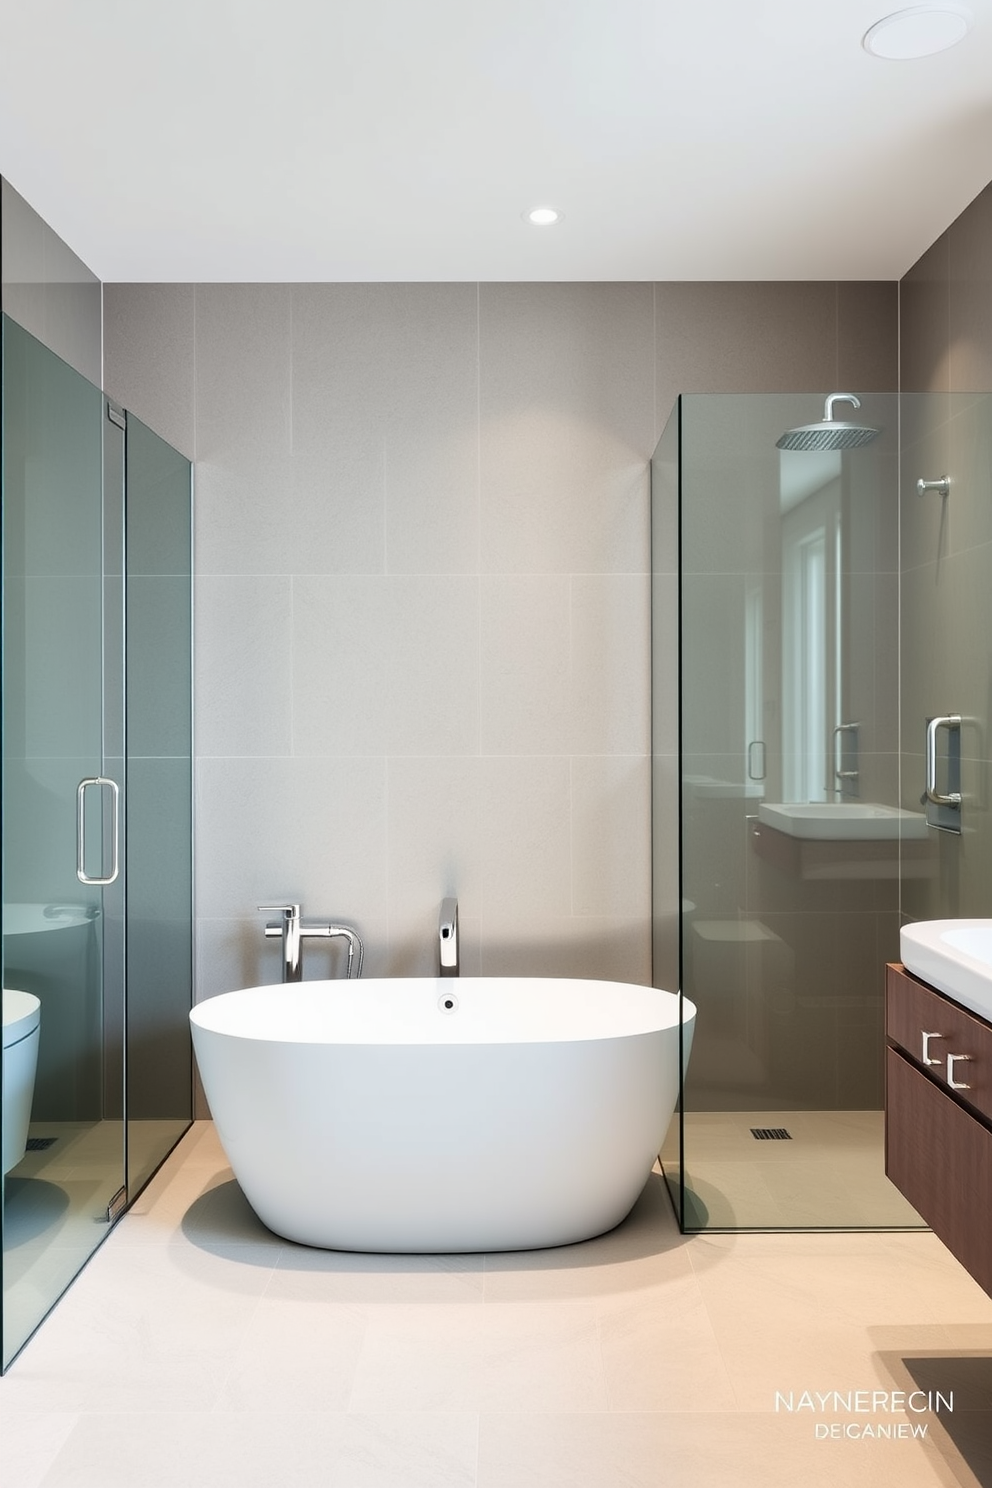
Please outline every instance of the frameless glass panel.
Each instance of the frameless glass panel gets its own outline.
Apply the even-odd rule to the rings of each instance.
[[[127,828],[128,906],[127,969],[128,1179],[131,1192],[141,1185],[164,1158],[191,1120],[192,1078],[188,1014],[192,1002],[191,505],[190,463],[129,413],[126,438],[127,698]]]
[[[672,849],[679,830],[677,795],[679,737],[679,716],[675,664],[677,660],[679,623],[678,577],[679,410],[677,405],[652,458],[651,478],[652,815],[652,961],[655,985],[670,991],[683,987],[679,966],[679,905],[681,897],[677,858]],[[665,1151],[680,1152],[681,1103],[670,1125]],[[671,1189],[681,1219],[681,1190],[677,1184]]]
[[[113,1043],[122,1024],[119,938],[109,926],[119,915],[119,885],[95,882],[111,877],[115,856],[113,804],[121,781],[109,777],[107,741],[120,731],[120,694],[104,684],[120,667],[120,586],[105,588],[104,541],[113,542],[112,526],[104,531],[102,467],[103,398],[98,390],[5,316],[3,320],[3,954],[4,1032],[3,1356],[7,1363],[107,1232],[109,1210],[124,1181],[124,1137],[119,1095],[107,1096],[119,1080],[119,1049]],[[108,644],[118,655],[107,663]]]
[[[683,1088],[681,1148],[669,1137],[664,1160],[688,1229],[905,1227],[922,1223],[885,1177],[883,1166],[883,998],[885,961],[898,959],[900,844],[925,839],[924,815],[900,802],[898,760],[898,424],[896,396],[864,395],[856,422],[879,432],[859,448],[780,449],[784,431],[821,420],[826,393],[682,397],[679,428],[682,990],[698,1007],[692,1054]],[[854,421],[847,404],[835,407],[836,421]]]
[[[908,857],[905,844],[901,906],[904,919],[988,918],[992,875],[992,801],[989,790],[990,695],[988,657],[990,610],[989,558],[992,551],[992,503],[989,499],[989,473],[992,468],[992,394],[963,393],[902,395],[901,642],[902,646],[901,735],[904,801],[918,802],[925,789],[927,723],[937,716],[959,715],[959,729],[939,729],[935,735],[934,782],[938,793],[958,792],[964,797],[958,810],[930,803],[925,808],[933,823],[930,858]],[[938,483],[949,476],[946,494]]]

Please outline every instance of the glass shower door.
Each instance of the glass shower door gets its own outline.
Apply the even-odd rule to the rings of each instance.
[[[900,855],[928,849],[923,812],[901,808],[898,747],[898,409],[895,395],[864,395],[862,417],[879,432],[864,447],[811,450],[779,449],[779,436],[818,417],[825,394],[684,396],[656,457],[655,518],[679,525],[681,989],[697,1006],[693,1048],[681,1096],[681,1142],[674,1128],[663,1156],[684,1229],[904,1228],[922,1223],[883,1174],[883,994],[885,961],[898,959]],[[659,657],[673,641],[656,631]]]
[[[122,824],[119,761],[123,753],[122,510],[104,499],[104,399],[99,390],[5,316],[3,320],[3,941],[4,1035],[3,1354],[6,1365],[99,1243],[124,1196],[125,1152],[122,1100],[124,908],[120,855]]]
[[[192,1004],[192,823],[191,463],[129,412],[126,416],[126,647],[127,921],[127,1116],[128,1192],[133,1195],[151,1175],[192,1120],[192,1068],[188,1012]]]

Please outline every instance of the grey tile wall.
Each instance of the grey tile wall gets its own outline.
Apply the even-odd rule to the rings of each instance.
[[[904,393],[901,510],[901,761],[903,802],[915,805],[923,785],[925,720],[938,713],[962,714],[962,835],[931,834],[930,857],[903,877],[901,907],[904,918],[987,915],[992,881],[992,640],[992,280],[992,188],[987,188],[905,275],[900,287],[901,383]],[[916,496],[916,479],[951,478],[950,496]]]
[[[96,386],[102,385],[102,288],[98,278],[4,178],[0,183],[0,309]]]
[[[460,896],[464,970],[651,979],[651,942],[648,461],[678,390],[780,391],[783,387],[882,387],[896,352],[893,286],[628,284],[106,285],[107,389],[154,427],[165,429],[196,458],[199,997],[278,974],[254,905],[285,896],[355,923],[369,943],[368,972],[405,976],[433,971],[437,904],[449,892]],[[675,561],[655,578],[655,603],[673,617],[661,668],[673,695],[656,708],[662,787],[654,797],[658,981],[673,986],[677,937]],[[656,533],[657,551],[676,554],[673,504],[670,533]],[[310,953],[310,975],[332,968],[320,949]]]

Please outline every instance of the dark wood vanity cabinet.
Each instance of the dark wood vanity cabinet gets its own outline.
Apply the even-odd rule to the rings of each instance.
[[[985,1291],[992,1296],[992,1025],[964,1009],[898,965],[888,965],[886,975],[886,1078],[885,1173]]]

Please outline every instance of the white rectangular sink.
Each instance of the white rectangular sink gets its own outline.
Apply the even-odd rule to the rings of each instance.
[[[762,797],[764,793],[764,785],[759,781],[734,782],[703,775],[686,775],[682,778],[685,789],[698,797],[706,799],[754,799]]]
[[[992,919],[949,919],[919,922],[903,927],[900,932],[901,960],[908,970],[973,1012],[992,1021]]]
[[[760,802],[757,816],[764,824],[788,835],[808,840],[866,841],[920,839],[927,837],[926,817],[921,813],[873,802],[807,803],[778,803]]]

